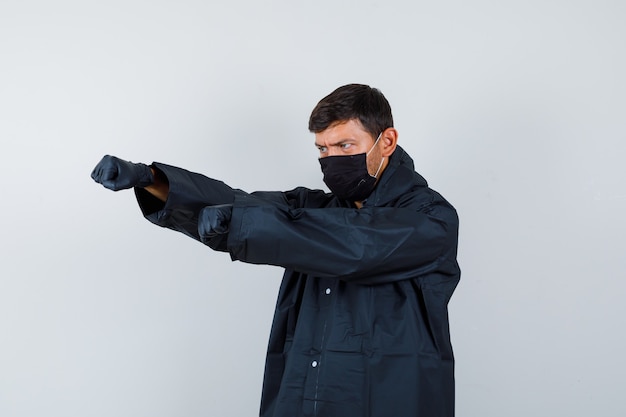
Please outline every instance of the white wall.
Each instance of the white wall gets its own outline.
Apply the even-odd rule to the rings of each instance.
[[[458,208],[462,223],[459,256],[464,275],[450,306],[452,333],[457,360],[457,415],[461,417],[624,416],[623,397],[626,341],[624,335],[626,171],[624,164],[626,129],[626,5],[620,1],[339,1],[146,1],[1,1],[0,6],[0,244],[0,417],[65,416],[251,416],[257,414],[265,347],[281,270],[237,263],[183,236],[151,225],[141,217],[131,192],[112,193],[93,183],[88,174],[105,152],[136,161],[161,161],[203,172],[244,190],[323,186],[307,122],[310,110],[320,98],[342,84],[359,81],[381,88],[392,104],[402,146],[413,155],[419,171]]]

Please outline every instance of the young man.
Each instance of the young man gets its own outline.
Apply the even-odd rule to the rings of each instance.
[[[285,268],[268,347],[260,413],[261,417],[452,417],[454,413],[453,355],[449,335],[447,305],[461,275],[456,261],[458,221],[455,209],[416,173],[411,158],[398,146],[390,106],[380,91],[364,85],[351,84],[339,88],[319,102],[310,116],[309,129],[314,132],[325,182],[331,193],[299,187],[291,191],[244,193],[216,180],[160,163],[134,164],[106,155],[91,173],[94,180],[113,190],[134,188],[142,213],[151,222],[186,234],[214,249],[229,252],[232,259],[250,263],[278,265]]]

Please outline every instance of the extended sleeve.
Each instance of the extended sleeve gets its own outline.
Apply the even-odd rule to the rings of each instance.
[[[456,257],[458,222],[456,211],[445,200],[435,201],[420,208],[374,207],[357,209],[345,208],[289,208],[268,204],[261,204],[258,200],[245,195],[236,195],[235,199],[227,245],[232,258],[249,263],[277,265],[320,277],[337,277],[343,280],[366,284],[374,284],[406,279],[446,268]]]
[[[238,189],[232,188],[223,182],[180,168],[160,163],[151,164],[163,180],[168,182],[169,186],[168,198],[164,203],[142,188],[135,188],[135,192],[139,206],[145,218],[157,225],[181,232],[194,239],[201,241],[198,231],[198,218],[201,210],[207,206],[233,204],[237,196],[246,201],[255,201],[257,205],[261,204],[279,207],[285,210],[296,207],[304,207],[308,205],[321,206],[328,204],[329,196],[320,190],[311,190],[301,187],[285,192],[257,192],[250,194]],[[227,235],[216,237],[208,246],[216,250],[226,251],[226,241]]]
[[[156,169],[158,174],[163,176],[169,184],[169,193],[166,202],[160,201],[142,188],[135,188],[135,192],[139,206],[145,218],[157,225],[181,232],[199,241],[197,222],[200,210],[206,206],[224,204],[232,204],[237,193],[246,194],[242,191],[234,189],[220,181],[190,171],[160,163],[153,163],[152,166]]]

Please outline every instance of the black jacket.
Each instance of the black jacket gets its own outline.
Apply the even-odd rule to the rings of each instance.
[[[456,261],[458,220],[455,210],[416,173],[411,158],[398,146],[374,191],[359,210],[323,191],[300,188],[285,192],[264,192],[246,193],[204,176],[162,164],[153,164],[168,178],[170,190],[167,202],[163,204],[142,189],[135,190],[145,217],[156,224],[182,232],[198,240],[198,212],[207,205],[233,204],[230,232],[207,243],[214,249],[229,252],[234,261],[283,266],[285,271],[278,297],[267,355],[260,415],[264,417],[320,416],[325,417],[452,417],[454,413],[454,381],[453,356],[449,335],[447,304],[459,280],[460,272]]]

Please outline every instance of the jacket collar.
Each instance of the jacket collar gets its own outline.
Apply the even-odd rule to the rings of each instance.
[[[426,187],[427,183],[425,179],[414,170],[414,163],[412,159],[401,146],[397,146],[395,151],[390,157],[389,163],[372,193],[363,203],[363,207],[380,206],[385,206],[416,187]]]

